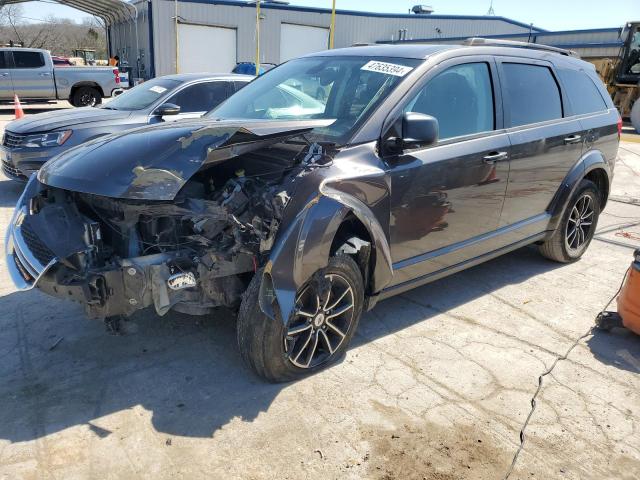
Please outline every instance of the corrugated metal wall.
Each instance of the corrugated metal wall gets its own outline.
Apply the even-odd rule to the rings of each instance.
[[[481,17],[477,19],[465,18],[443,18],[424,16],[392,16],[386,17],[344,14],[338,14],[336,21],[335,47],[344,47],[359,43],[374,43],[381,40],[398,39],[398,29],[407,29],[406,38],[465,36],[528,32],[528,27],[511,23],[500,18],[490,19]],[[219,5],[188,1],[179,3],[179,15],[181,22],[234,28],[237,32],[237,61],[253,61],[255,49],[255,5]],[[262,9],[261,38],[261,62],[280,63],[280,23],[288,23],[329,28],[331,14],[315,11],[302,11],[291,8],[270,8],[265,5]],[[156,75],[175,73],[175,29],[173,21],[175,9],[173,0],[153,0],[153,15],[155,66]],[[203,55],[215,54],[215,45],[193,45]]]
[[[134,3],[138,12],[137,23],[137,33],[134,18],[127,22],[115,24],[111,26],[111,43],[112,55],[118,55],[123,63],[128,64],[133,68],[133,77],[138,76],[142,78],[148,78],[151,74],[150,70],[151,66],[151,52],[149,43],[148,12],[148,0],[140,0]],[[137,66],[137,60],[139,57],[139,66]]]
[[[501,40],[509,40],[536,43],[574,50],[582,57],[587,58],[608,57],[617,56],[623,43],[619,37],[620,29],[611,28],[607,29],[580,30],[572,31],[546,32],[534,32],[530,35],[510,34],[502,34],[477,35],[486,38],[495,38]],[[408,43],[423,43],[428,44],[433,43],[458,44],[465,40],[464,36],[448,38],[429,38],[414,40],[407,40]]]

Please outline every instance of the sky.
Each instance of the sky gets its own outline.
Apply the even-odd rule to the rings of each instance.
[[[549,30],[564,30],[590,28],[619,27],[627,21],[640,20],[640,0],[493,0],[493,7],[495,14],[526,23],[533,23],[537,26]],[[343,9],[395,13],[406,13],[416,2],[431,5],[435,10],[434,14],[473,15],[485,15],[489,9],[491,0],[336,0],[338,9]],[[86,14],[68,7],[53,4],[48,2],[28,2],[23,5],[23,16],[38,20],[50,15],[81,20]],[[331,8],[331,0],[289,0],[294,5]]]

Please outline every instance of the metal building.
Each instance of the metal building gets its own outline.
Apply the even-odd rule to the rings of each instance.
[[[617,57],[624,42],[620,38],[622,28],[601,28],[596,29],[557,31],[541,31],[524,34],[501,34],[477,35],[479,37],[495,39],[511,40],[543,44],[573,50],[582,58],[592,58]],[[382,40],[377,43],[435,43],[458,44],[468,38],[464,36],[453,36],[449,37],[437,38],[430,37],[390,41]]]
[[[256,1],[208,0],[179,0],[177,29],[176,33],[176,2],[172,0],[132,0],[137,12],[137,19],[129,18],[110,23],[108,30],[111,51],[137,70],[140,77],[147,78],[176,72],[176,59],[181,72],[205,71],[228,72],[239,62],[255,60]],[[388,14],[338,10],[336,17],[335,48],[346,47],[355,44],[417,39],[460,38],[494,35],[526,35],[545,32],[539,28],[499,16],[464,16],[425,14]],[[327,48],[331,13],[330,9],[310,8],[263,1],[261,5],[260,28],[260,61],[268,63],[280,63],[294,57]]]

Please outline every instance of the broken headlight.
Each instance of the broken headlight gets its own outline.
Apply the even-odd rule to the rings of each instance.
[[[53,132],[49,133],[28,135],[24,140],[22,146],[28,148],[51,147],[63,145],[68,140],[72,133],[72,130],[65,130],[67,131]]]

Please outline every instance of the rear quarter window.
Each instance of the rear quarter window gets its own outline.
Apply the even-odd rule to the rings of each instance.
[[[39,52],[27,51],[14,51],[13,53],[15,68],[37,68],[45,66],[45,63],[43,54]]]
[[[608,109],[607,105],[594,82],[584,71],[567,69],[557,69],[560,79],[564,86],[573,110],[573,113],[577,115],[600,112]]]
[[[510,123],[512,127],[541,122],[562,118],[563,114],[561,97],[559,88],[550,68],[544,66],[514,63],[503,63],[502,66],[504,74],[508,99],[508,109],[510,116]]]

